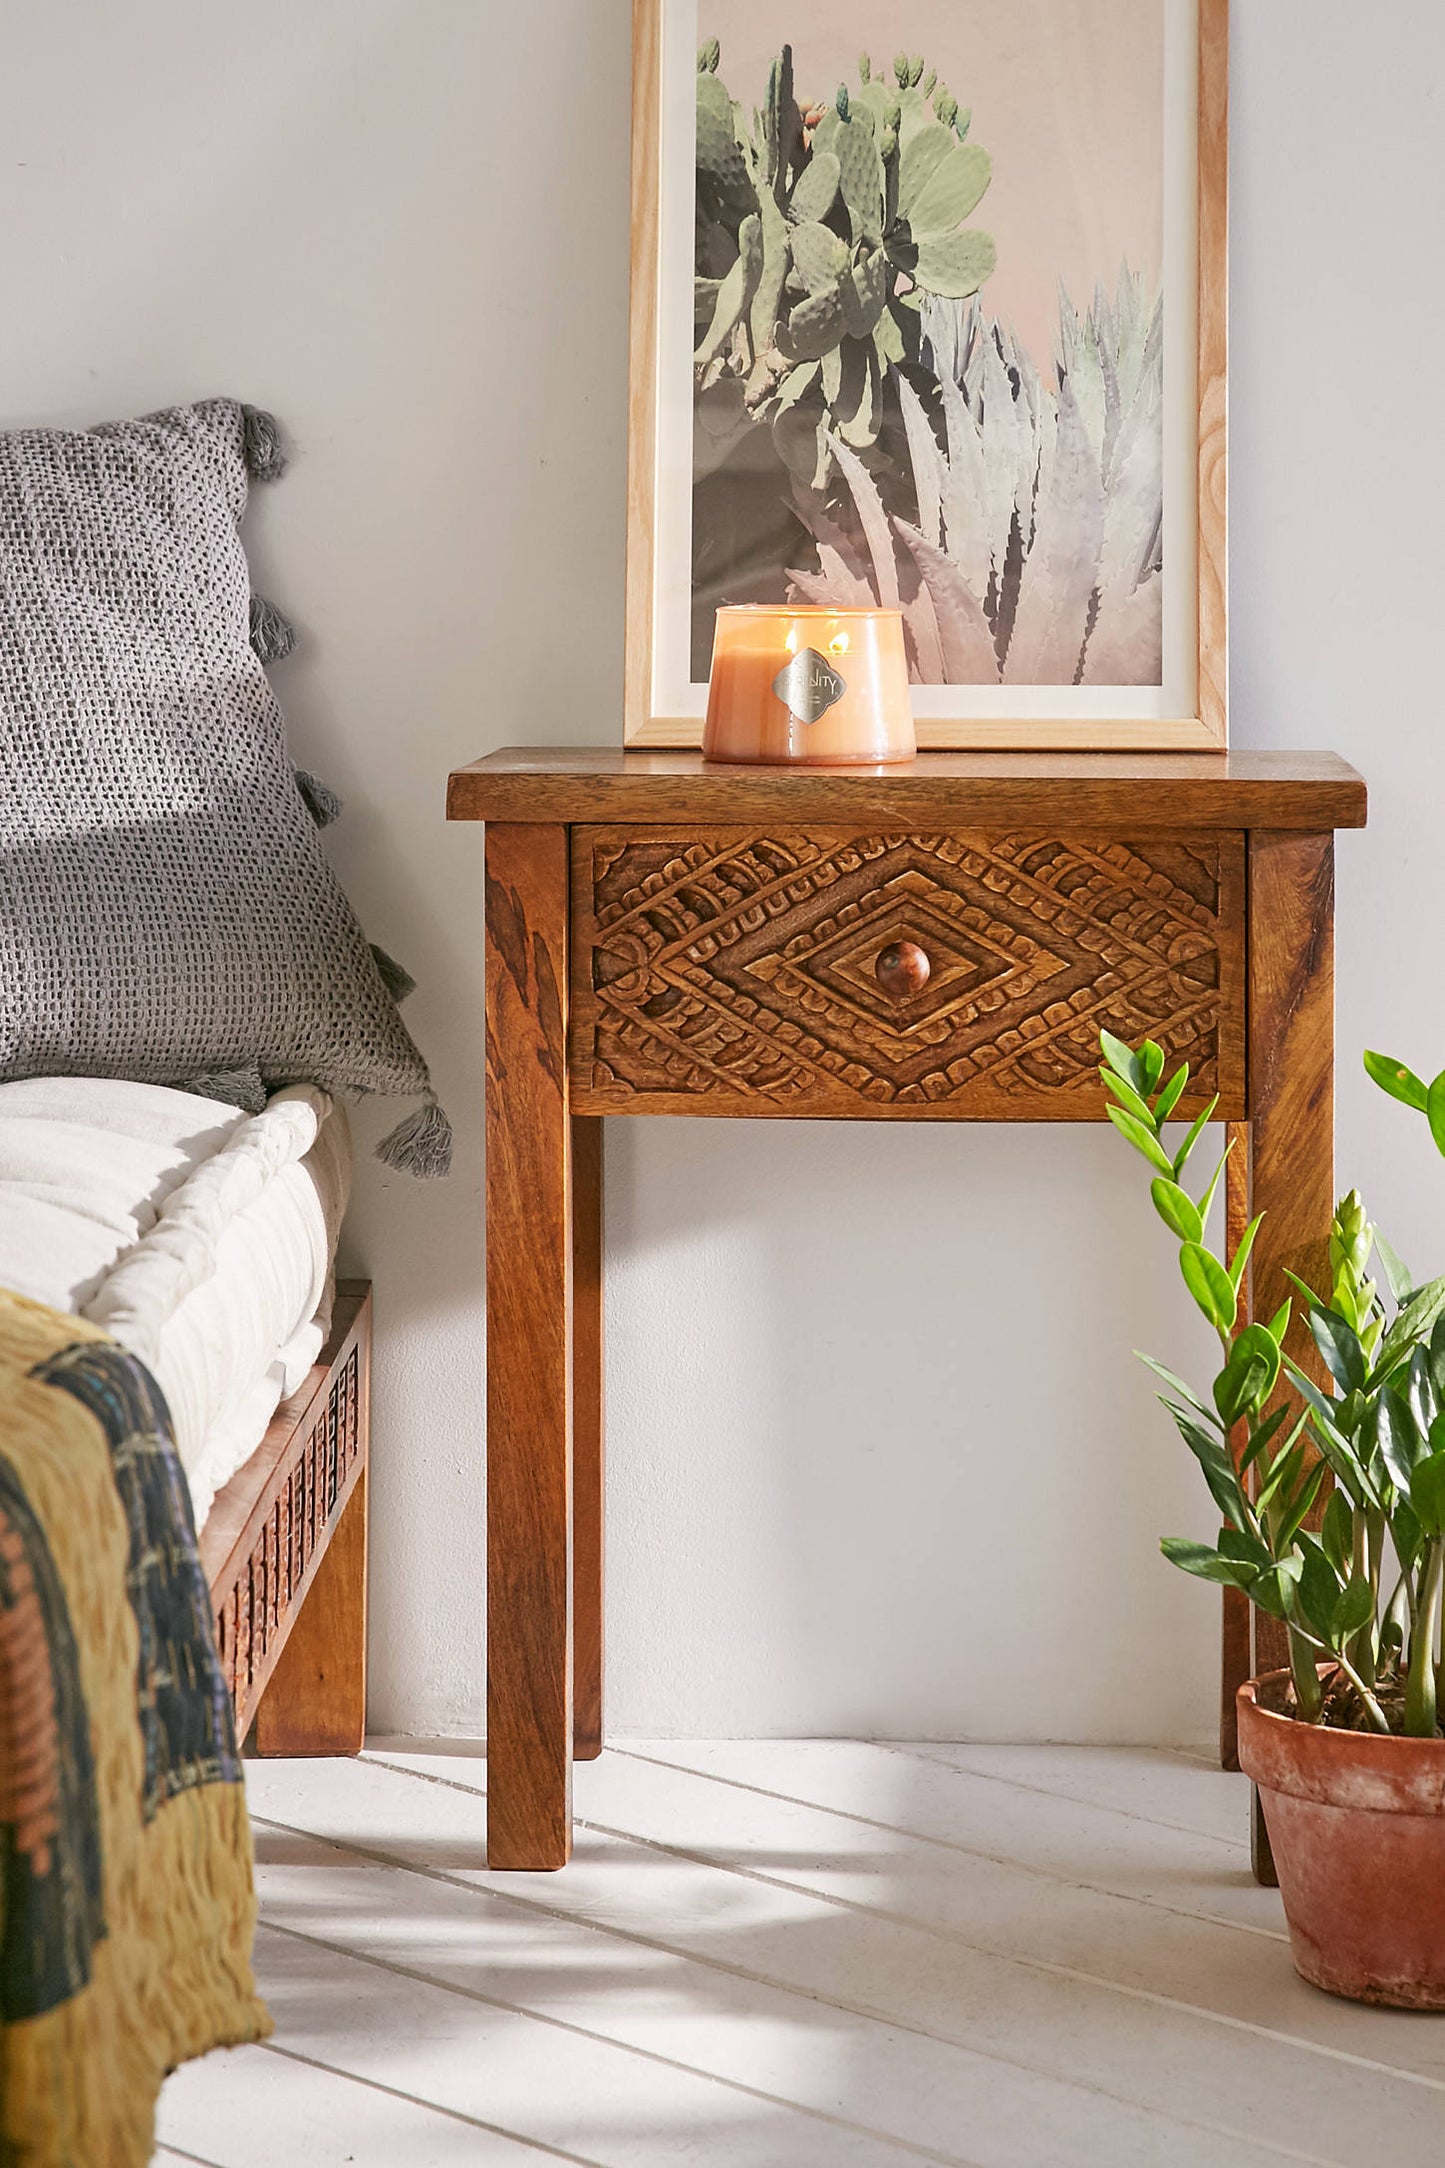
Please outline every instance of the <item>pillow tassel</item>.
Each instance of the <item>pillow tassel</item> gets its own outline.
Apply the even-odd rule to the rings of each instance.
[[[415,990],[416,982],[403,966],[373,942],[370,947],[384,985],[393,1002],[399,1005]]]
[[[443,1177],[449,1173],[452,1159],[453,1137],[450,1122],[433,1097],[429,1097],[417,1111],[406,1118],[377,1145],[375,1155],[384,1164],[422,1179]]]
[[[266,1087],[257,1068],[208,1073],[176,1079],[170,1087],[224,1104],[231,1104],[247,1114],[259,1114],[266,1106],[268,1095]]]
[[[282,445],[279,426],[274,416],[264,410],[242,403],[242,455],[249,474],[258,481],[271,481],[280,479],[286,471],[287,457]]]
[[[252,650],[264,665],[282,660],[292,652],[296,637],[294,626],[273,603],[263,596],[253,594],[250,599],[249,616],[249,637]]]
[[[324,828],[332,824],[341,816],[344,806],[339,794],[313,774],[301,768],[295,768],[294,773],[299,793],[317,828]]]

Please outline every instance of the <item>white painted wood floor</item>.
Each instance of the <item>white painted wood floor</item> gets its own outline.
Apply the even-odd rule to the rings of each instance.
[[[276,2022],[275,2041],[191,2064],[165,2086],[156,2159],[237,2168],[521,2168],[547,2158],[602,2168],[896,2168],[920,2160],[962,2168],[1234,2168],[1279,2161],[1418,2168],[1445,2163],[1445,2020],[1356,2008],[1309,1989],[1292,1974],[1278,1897],[1249,1880],[1245,1783],[1189,1756],[1131,1750],[808,1743],[628,1745],[577,1769],[577,1857],[562,1875],[488,1875],[484,1863],[484,1761],[468,1751],[377,1742],[358,1763],[249,1763],[261,1902],[257,1967]]]

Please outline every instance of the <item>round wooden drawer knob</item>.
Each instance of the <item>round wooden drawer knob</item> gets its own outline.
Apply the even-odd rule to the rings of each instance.
[[[918,994],[928,982],[931,967],[927,953],[919,946],[909,940],[890,945],[880,952],[875,963],[875,975],[882,989],[894,999],[902,1000]]]

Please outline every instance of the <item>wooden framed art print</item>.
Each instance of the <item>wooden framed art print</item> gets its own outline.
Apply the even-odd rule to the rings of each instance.
[[[1227,0],[635,0],[626,741],[641,747],[699,743],[716,607],[743,604],[901,607],[920,745],[931,747],[1222,750],[1226,741]]]

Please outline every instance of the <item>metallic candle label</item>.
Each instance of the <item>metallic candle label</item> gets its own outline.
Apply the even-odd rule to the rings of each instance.
[[[846,681],[821,654],[806,647],[793,657],[778,674],[773,683],[773,691],[797,720],[805,724],[815,723],[834,705],[842,699],[847,690]]]

